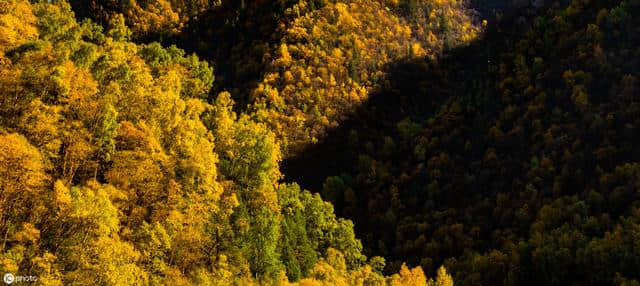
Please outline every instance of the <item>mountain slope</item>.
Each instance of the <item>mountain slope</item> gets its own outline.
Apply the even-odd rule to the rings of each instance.
[[[323,197],[332,201],[340,214],[353,219],[368,253],[375,253],[390,258],[389,269],[398,269],[401,259],[430,270],[442,262],[454,273],[457,283],[464,285],[492,284],[609,285],[637,281],[638,256],[636,241],[638,221],[638,186],[637,118],[638,64],[638,1],[573,1],[570,5],[553,5],[547,10],[526,10],[493,26],[485,37],[468,46],[450,50],[439,60],[415,60],[391,64],[386,71],[392,82],[390,87],[381,89],[349,120],[327,135],[328,140],[285,163],[285,173],[311,189],[323,188]]]
[[[214,76],[209,64],[173,46],[166,48],[157,43],[137,44],[130,41],[131,33],[123,16],[117,15],[110,20],[107,31],[90,21],[77,22],[66,1],[31,3],[27,1],[11,0],[0,2],[0,126],[0,272],[36,276],[43,285],[254,285],[316,285],[320,284],[363,285],[430,285],[453,282],[443,267],[435,280],[427,280],[421,269],[404,267],[398,274],[383,277],[384,258],[368,258],[361,253],[362,245],[354,234],[352,222],[335,216],[331,204],[293,184],[281,184],[281,151],[273,133],[264,125],[232,111],[234,102],[228,93],[220,93],[211,104],[207,102]]]

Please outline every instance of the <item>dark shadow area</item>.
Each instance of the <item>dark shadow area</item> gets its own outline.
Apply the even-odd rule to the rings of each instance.
[[[388,84],[379,90],[372,92],[368,101],[352,114],[349,120],[341,123],[340,127],[330,131],[323,142],[310,146],[296,157],[285,160],[281,166],[287,181],[299,183],[303,188],[318,192],[325,189],[321,194],[335,205],[336,213],[354,221],[358,237],[362,239],[367,256],[381,255],[388,259],[388,269],[390,273],[399,269],[399,261],[406,260],[413,265],[420,265],[420,260],[410,260],[412,255],[380,246],[379,241],[391,242],[396,240],[396,224],[380,224],[393,199],[386,190],[391,188],[391,182],[404,180],[385,179],[375,175],[365,179],[363,169],[372,168],[371,172],[383,172],[392,177],[406,176],[406,185],[396,185],[395,188],[414,189],[427,186],[409,186],[424,179],[420,179],[425,171],[424,162],[415,159],[414,150],[397,145],[411,146],[422,131],[420,127],[405,132],[414,133],[405,138],[399,126],[417,124],[421,126],[429,120],[446,120],[448,115],[439,114],[451,104],[465,103],[465,118],[457,118],[472,127],[455,142],[456,146],[449,146],[453,150],[463,150],[467,139],[474,149],[463,153],[470,156],[468,162],[476,161],[484,155],[485,143],[482,138],[497,114],[503,107],[493,100],[495,96],[491,87],[495,80],[491,77],[492,59],[503,52],[514,39],[496,30],[488,31],[484,37],[467,46],[455,48],[448,51],[436,61],[426,60],[401,61],[389,64],[386,69]],[[467,199],[458,199],[451,193],[440,199],[444,204],[437,209],[455,209],[467,203]],[[349,193],[331,194],[331,182],[325,183],[326,178],[338,176]],[[405,208],[404,216],[415,216],[429,210],[422,208],[415,201],[416,209]],[[405,194],[400,200],[411,200],[413,195]],[[459,187],[463,189],[465,180],[461,178]],[[371,202],[388,202],[384,206]]]
[[[489,17],[489,30],[475,42],[448,50],[435,60],[422,59],[394,62],[385,67],[386,84],[371,93],[368,101],[318,143],[282,163],[282,170],[288,182],[296,182],[332,202],[338,215],[352,220],[367,256],[384,256],[387,262],[386,273],[396,272],[403,263],[422,266],[429,278],[441,264],[452,272],[457,285],[611,285],[619,268],[625,277],[637,280],[637,274],[628,265],[637,266],[637,258],[621,250],[609,257],[601,255],[600,250],[630,248],[631,235],[623,231],[625,217],[637,217],[637,186],[632,175],[640,156],[635,146],[640,138],[634,131],[639,105],[633,99],[640,85],[637,77],[638,57],[622,58],[616,55],[640,55],[639,40],[620,23],[632,23],[631,16],[638,6],[619,7],[619,3],[598,2],[592,6],[574,4],[565,10],[567,1],[554,1],[553,7],[503,10],[500,20]],[[606,10],[615,16],[607,21]]]
[[[465,209],[479,201],[495,199],[495,190],[510,189],[516,186],[504,185],[505,180],[495,180],[496,175],[515,178],[524,172],[515,160],[527,160],[521,149],[528,149],[530,144],[523,137],[503,147],[502,151],[513,155],[513,159],[500,166],[481,166],[487,145],[486,135],[505,106],[495,89],[499,57],[509,52],[532,23],[528,20],[537,12],[533,8],[528,9],[503,11],[502,22],[491,26],[481,38],[467,45],[449,50],[435,60],[424,59],[394,62],[386,66],[387,83],[380,89],[372,92],[368,100],[337,128],[330,131],[323,141],[309,147],[298,155],[283,162],[281,167],[287,182],[296,182],[306,189],[321,193],[323,198],[332,202],[338,215],[353,220],[357,235],[362,240],[366,256],[384,256],[387,260],[387,273],[397,272],[402,262],[423,266],[429,277],[433,277],[436,267],[446,262],[442,258],[461,257],[471,246],[475,251],[482,252],[496,247],[491,234],[492,225],[501,223],[492,221],[488,209],[478,209],[464,215]],[[403,221],[420,221],[420,217],[436,214],[454,225],[464,221],[464,225],[483,225],[472,247],[467,240],[456,236],[442,238],[449,244],[443,246],[429,245],[429,240],[445,230],[437,226]],[[445,140],[446,136],[447,147],[441,147],[451,158],[440,160],[437,153],[421,158],[414,147],[421,144],[421,138]],[[401,243],[415,244],[424,243],[429,254],[437,252],[433,260],[423,253],[416,253],[411,246],[403,247]],[[443,173],[434,187],[433,173],[435,169]],[[449,161],[458,163],[455,169]],[[498,171],[487,171],[497,167]]]
[[[387,84],[382,88],[371,93],[368,101],[352,113],[347,121],[342,122],[338,128],[331,130],[323,141],[308,148],[293,158],[286,160],[282,165],[288,181],[298,182],[311,190],[321,190],[323,181],[329,176],[338,175],[349,166],[347,159],[353,157],[355,149],[349,148],[349,134],[355,132],[369,139],[390,135],[397,136],[397,123],[408,118],[415,122],[423,121],[432,117],[444,105],[457,97],[480,104],[478,114],[486,114],[495,112],[496,106],[492,106],[491,99],[492,94],[487,94],[488,85],[494,81],[488,77],[491,60],[503,52],[514,39],[498,27],[494,27],[481,38],[466,46],[454,48],[446,52],[435,61],[426,59],[400,61],[389,64],[385,69]]]
[[[243,6],[244,1],[223,1],[223,4],[189,21],[184,29],[179,34],[161,41],[167,45],[174,44],[188,53],[195,53],[200,57],[210,61],[215,68],[216,81],[211,93],[213,97],[222,91],[229,91],[237,102],[236,107],[242,110],[248,102],[248,94],[260,81],[267,64],[271,61],[271,56],[274,45],[280,42],[284,32],[283,15],[284,9],[278,1],[249,1]]]
[[[481,38],[466,46],[453,48],[447,51],[435,61],[425,59],[417,60],[405,60],[391,63],[385,68],[388,84],[382,88],[371,93],[368,102],[359,107],[353,114],[336,129],[330,131],[325,140],[310,147],[293,158],[286,160],[283,164],[283,173],[287,175],[287,181],[298,182],[311,190],[321,190],[323,181],[329,176],[337,175],[348,166],[345,162],[333,158],[349,158],[355,151],[344,147],[349,145],[349,134],[361,130],[375,130],[376,134],[364,135],[372,139],[389,135],[396,135],[397,123],[407,118],[413,121],[423,121],[429,119],[443,106],[453,99],[460,98],[476,107],[478,115],[493,116],[495,111],[500,108],[493,103],[490,85],[496,82],[490,77],[490,68],[496,68],[497,57],[506,52],[522,35],[518,31],[526,31],[531,24],[524,19],[532,19],[538,12],[534,6],[527,4],[514,5],[512,0],[473,0],[470,7],[479,13],[482,19],[488,19],[493,23],[500,18],[500,25],[492,25]],[[477,118],[478,124],[482,123],[481,118]],[[313,166],[309,166],[308,162],[314,162]]]

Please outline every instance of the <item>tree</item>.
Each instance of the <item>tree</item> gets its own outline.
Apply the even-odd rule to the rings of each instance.
[[[22,44],[30,40],[37,38],[38,32],[35,25],[36,23],[36,18],[33,14],[31,5],[23,1],[13,0],[10,0],[1,2],[0,11],[0,59],[3,57],[5,52]]]
[[[23,223],[39,220],[44,211],[44,202],[40,200],[44,195],[43,191],[47,178],[42,156],[38,150],[19,134],[12,133],[10,134],[0,135],[0,208],[1,212],[0,217],[0,251],[4,251],[11,247],[9,240],[11,233],[16,233]]]

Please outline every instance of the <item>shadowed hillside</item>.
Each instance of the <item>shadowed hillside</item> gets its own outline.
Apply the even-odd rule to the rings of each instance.
[[[417,194],[405,193],[403,197],[395,197],[389,188],[422,188],[411,181],[424,177],[426,166],[414,158],[414,151],[411,147],[422,131],[421,122],[440,120],[461,120],[472,125],[451,135],[450,147],[463,149],[465,142],[462,136],[470,140],[473,150],[463,153],[470,162],[483,156],[483,134],[502,107],[493,100],[495,93],[489,88],[494,80],[490,71],[492,59],[507,47],[505,35],[496,31],[489,31],[484,37],[466,46],[449,50],[437,60],[421,59],[393,62],[386,66],[387,83],[384,87],[374,91],[367,102],[358,108],[337,128],[331,130],[326,140],[307,148],[298,155],[283,162],[283,171],[286,180],[297,181],[307,188],[314,190],[322,190],[323,197],[333,202],[339,214],[363,223],[356,226],[356,230],[362,235],[367,252],[387,255],[391,258],[402,257],[411,254],[388,248],[385,244],[401,243],[395,235],[398,222],[391,222],[388,211],[399,200],[401,204],[412,203],[416,208],[402,215],[416,214],[426,211],[415,204],[404,200],[412,200]],[[464,208],[465,202],[451,194],[448,199],[451,203],[447,208]],[[446,114],[452,106],[465,104],[466,114]],[[414,255],[412,263],[420,264],[420,257]],[[398,268],[400,264],[389,264],[390,269]],[[422,264],[428,269],[432,269],[430,264]]]
[[[289,180],[294,180],[311,189],[321,189],[323,197],[333,202],[338,213],[355,221],[367,252],[389,257],[388,270],[398,269],[400,257],[427,270],[442,262],[451,269],[459,285],[605,285],[627,283],[639,278],[635,269],[639,264],[637,248],[632,247],[639,223],[638,182],[640,153],[633,147],[639,143],[637,103],[639,55],[636,21],[638,1],[597,1],[588,5],[574,0],[571,5],[551,5],[548,10],[523,10],[504,19],[482,38],[467,46],[448,50],[437,60],[416,60],[388,64],[386,71],[390,83],[378,90],[344,123],[332,130],[325,141],[284,162],[284,172]]]

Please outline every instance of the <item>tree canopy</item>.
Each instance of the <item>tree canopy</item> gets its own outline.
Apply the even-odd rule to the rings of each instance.
[[[494,1],[472,0],[125,0],[0,0],[0,273],[38,276],[38,284],[51,285],[429,285],[620,285],[638,285],[640,278],[640,153],[638,92],[640,88],[640,0]]]

